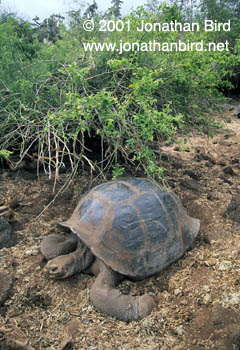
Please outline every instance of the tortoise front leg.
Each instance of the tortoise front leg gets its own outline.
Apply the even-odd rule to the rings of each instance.
[[[95,258],[91,251],[83,242],[79,240],[77,249],[73,252],[66,255],[59,256],[54,259],[49,261],[45,267],[45,271],[47,276],[51,278],[66,278],[74,274],[85,270],[91,265]]]
[[[77,247],[79,239],[76,234],[72,234],[67,237],[69,238],[66,238],[59,234],[51,234],[45,237],[44,237],[42,241],[40,246],[40,250],[43,256],[48,260],[50,260],[58,256],[67,254],[75,250]]]
[[[118,282],[119,282],[125,277],[120,274],[115,272],[109,268],[101,261],[97,260],[93,265],[92,272],[96,274],[97,269],[99,273],[91,289],[90,294],[90,298],[95,307],[102,312],[114,317],[120,320],[127,321],[139,320],[145,317],[150,314],[155,305],[155,303],[152,297],[147,295],[133,297],[135,296],[123,295],[120,291],[115,288]]]

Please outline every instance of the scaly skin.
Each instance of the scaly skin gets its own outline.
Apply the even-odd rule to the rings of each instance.
[[[78,248],[77,247],[79,239],[75,234],[68,235],[68,239],[59,234],[51,234],[43,239],[40,246],[40,250],[43,255],[47,260],[51,260],[58,256],[63,255],[65,255],[74,251]]]
[[[90,249],[87,247],[79,240],[78,244],[78,248],[73,252],[66,255],[61,255],[49,261],[45,267],[45,272],[47,277],[51,278],[62,279],[67,278],[74,274],[78,272],[84,271],[86,269],[91,265],[95,258]]]
[[[91,289],[90,294],[90,298],[92,302],[98,310],[104,313],[114,317],[120,320],[129,322],[134,320],[138,320],[143,318],[150,314],[155,305],[154,299],[150,295],[137,296],[123,295],[119,290],[115,288],[118,283],[125,277],[109,268],[101,261],[97,259],[93,264],[92,271],[97,277]]]
[[[143,318],[150,314],[155,305],[155,303],[152,297],[147,295],[133,297],[129,295],[123,295],[119,290],[115,288],[117,284],[123,280],[125,276],[114,271],[110,268],[106,266],[104,262],[95,258],[90,249],[79,240],[78,247],[74,252],[65,255],[61,255],[49,261],[45,267],[45,272],[48,278],[63,279],[69,277],[74,274],[82,271],[93,274],[97,277],[90,291],[90,299],[98,310],[117,319],[129,322],[134,320],[138,320]],[[55,238],[48,241],[51,242],[55,242]]]

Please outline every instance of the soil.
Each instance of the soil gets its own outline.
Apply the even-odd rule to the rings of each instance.
[[[53,198],[53,181],[41,175],[40,180],[25,170],[16,172],[2,170],[0,174],[0,206],[11,207],[11,214],[8,218],[14,233],[17,245],[0,250],[0,272],[12,277],[13,283],[6,302],[0,308],[0,350],[23,348],[28,349],[87,350],[118,349],[125,350],[138,349],[181,350],[185,349],[198,350],[209,349],[240,350],[240,223],[226,210],[232,199],[240,196],[240,119],[233,115],[232,107],[224,111],[224,128],[211,130],[212,137],[195,132],[189,137],[188,141],[178,145],[161,145],[162,158],[158,161],[165,166],[170,186],[178,194],[190,215],[201,219],[201,229],[195,246],[180,259],[160,274],[139,282],[124,281],[119,287],[124,293],[135,295],[147,293],[153,296],[157,302],[157,306],[148,317],[137,322],[126,323],[107,316],[97,311],[89,300],[89,291],[94,281],[94,277],[84,274],[78,274],[66,280],[51,280],[46,278],[43,269],[45,262],[39,251],[39,246],[43,237],[52,233],[63,233],[57,223],[69,218],[81,195],[92,185],[88,173],[83,172],[73,180],[67,190],[58,196],[54,203],[38,216]],[[59,181],[59,187],[64,183],[66,175],[62,175]],[[211,116],[218,121],[220,116]],[[132,176],[139,175],[132,171]]]

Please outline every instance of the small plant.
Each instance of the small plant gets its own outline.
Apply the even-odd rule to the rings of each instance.
[[[0,157],[3,157],[4,159],[8,159],[9,157],[13,152],[11,152],[7,150],[0,150]]]
[[[117,180],[120,176],[122,176],[125,170],[123,167],[121,167],[117,162],[113,167],[112,174],[112,178],[113,180]]]

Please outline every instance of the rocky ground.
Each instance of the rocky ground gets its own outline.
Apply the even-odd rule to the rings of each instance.
[[[2,170],[0,174],[0,316],[0,349],[30,349],[85,350],[118,349],[201,350],[205,349],[228,350],[240,350],[240,142],[240,119],[234,115],[231,106],[224,113],[224,129],[211,130],[212,138],[196,132],[185,143],[161,147],[163,154],[161,161],[166,169],[170,185],[182,200],[190,215],[201,219],[201,230],[195,246],[178,261],[157,276],[136,283],[125,280],[119,287],[123,292],[137,295],[148,293],[154,297],[157,302],[157,306],[148,317],[138,322],[127,323],[118,321],[98,312],[89,301],[89,291],[95,277],[82,274],[60,281],[48,280],[43,273],[44,260],[39,251],[39,246],[43,236],[60,231],[57,223],[69,217],[82,193],[90,186],[87,172],[78,177],[72,183],[40,217],[35,219],[53,198],[53,182],[44,176],[37,180],[35,174],[23,169],[16,172]]]

